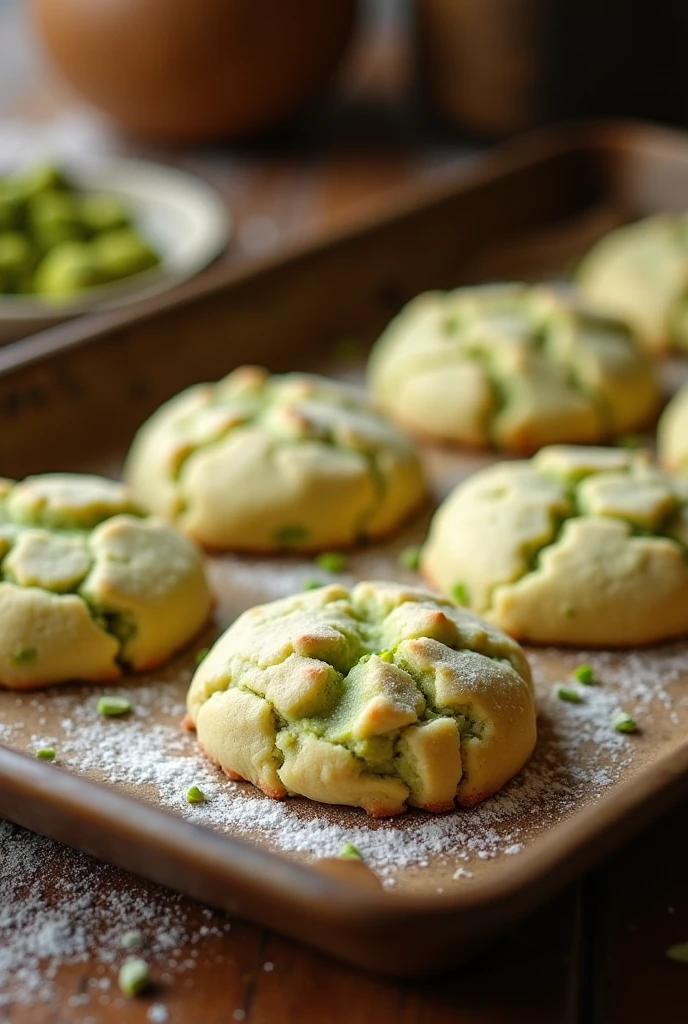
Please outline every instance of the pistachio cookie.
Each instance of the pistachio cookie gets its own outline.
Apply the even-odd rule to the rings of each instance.
[[[635,646],[688,634],[688,485],[659,472],[644,453],[614,449],[555,446],[541,450],[531,461],[501,463],[481,471],[457,487],[437,511],[421,556],[421,572],[429,581],[518,639],[544,643],[607,646]]]
[[[507,636],[437,595],[391,583],[364,583],[349,590],[333,584],[246,611],[217,642],[196,672],[187,697],[188,723],[196,728],[203,751],[232,778],[250,781],[274,799],[298,794],[322,802],[363,807],[373,817],[401,813],[409,805],[437,812],[475,804],[496,791],[521,769],[533,750],[536,734],[534,698],[529,667],[521,648]]]
[[[661,394],[652,368],[623,324],[575,307],[551,289],[510,284],[425,293],[408,304],[380,337],[371,354],[368,376],[371,391],[383,409],[408,430],[446,442],[527,454],[551,442],[591,443],[644,425],[657,410]]]
[[[191,638],[207,620],[211,602],[200,553],[179,531],[145,516],[122,485],[96,476],[57,474],[26,478],[22,483],[0,480],[0,685],[12,689],[29,689],[74,679],[104,681],[120,677],[123,668],[143,671],[162,661]]]
[[[412,444],[383,420],[352,388],[317,376],[294,374],[274,376],[257,367],[243,367],[216,383],[193,386],[161,407],[137,433],[124,471],[136,497],[149,508],[174,522],[204,545],[213,548],[266,552],[287,548],[308,551],[351,545],[359,541],[389,534],[424,501],[426,491],[420,461]]]
[[[676,394],[669,403],[663,413],[658,426],[658,451],[661,462],[667,469],[684,474],[688,473],[688,384]]]
[[[605,236],[588,252],[579,265],[577,279],[582,296],[595,307],[624,319],[634,328],[642,344],[650,351],[659,352],[673,348],[688,352],[688,216],[659,215],[617,228]]]

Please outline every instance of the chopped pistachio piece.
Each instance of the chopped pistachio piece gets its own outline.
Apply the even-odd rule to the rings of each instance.
[[[344,557],[341,553],[335,552],[325,552],[318,555],[315,560],[316,564],[325,571],[332,573],[342,573],[346,567],[346,562]]]
[[[145,938],[142,932],[138,930],[131,930],[123,934],[121,941],[121,946],[126,949],[133,950],[138,950],[144,947],[145,942]]]
[[[12,655],[10,660],[13,667],[31,663],[38,657],[38,650],[34,647],[22,646],[14,653]]]
[[[339,858],[342,859],[363,860],[362,854],[354,844],[350,842],[346,842],[343,846],[339,854]]]
[[[209,647],[205,647],[198,650],[195,655],[195,663],[198,667],[205,658],[209,652],[210,648]]]
[[[470,604],[470,600],[468,590],[464,583],[458,582],[451,587],[451,597],[456,603],[463,606],[467,606]]]
[[[421,547],[418,545],[412,545],[403,549],[399,554],[398,561],[401,566],[413,571],[417,571],[420,564]]]
[[[675,962],[688,964],[688,942],[685,942],[668,947],[665,952],[667,957]]]
[[[583,697],[577,690],[571,687],[563,686],[558,686],[555,691],[556,696],[560,700],[572,703],[583,703]]]
[[[150,971],[148,965],[144,960],[137,958],[132,958],[124,962],[120,969],[118,977],[118,984],[121,991],[128,996],[134,997],[145,991],[150,986]]]
[[[200,804],[205,802],[205,796],[203,792],[199,787],[194,785],[187,791],[187,802],[190,804]]]
[[[137,231],[129,227],[125,227],[115,230],[105,231],[97,235],[91,243],[92,253],[91,258],[102,280],[107,281],[118,280],[150,269],[160,263],[160,257]]]
[[[307,539],[309,530],[304,526],[296,524],[290,524],[277,529],[274,533],[274,540],[276,544],[284,547],[288,547],[299,542]]]
[[[322,581],[315,578],[309,578],[304,581],[303,586],[303,591],[318,589],[324,585]]]
[[[48,761],[54,761],[56,758],[56,752],[54,748],[49,747],[39,748],[36,753],[36,757],[41,760]]]
[[[99,698],[97,705],[98,712],[104,716],[119,716],[131,712],[132,706],[128,698],[120,695],[107,695]]]
[[[573,677],[580,683],[588,686],[592,685],[596,682],[593,669],[591,665],[587,663],[582,663],[575,668],[572,673]]]
[[[394,655],[392,651],[388,650],[383,650],[378,653],[378,657],[383,661],[391,664],[394,660]]]
[[[620,708],[612,716],[611,723],[616,731],[627,733],[634,733],[638,731],[638,727],[634,718],[629,714]]]

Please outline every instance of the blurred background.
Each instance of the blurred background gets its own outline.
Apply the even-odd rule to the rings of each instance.
[[[446,175],[496,141],[546,123],[578,117],[603,116],[639,117],[682,124],[688,122],[688,98],[681,84],[688,30],[688,5],[678,0],[604,0],[328,0],[193,0],[7,0],[0,0],[0,171],[44,157],[69,160],[117,155],[144,157],[188,170],[218,189],[234,216],[234,234],[224,259],[266,254],[295,238],[305,238],[348,221],[398,185]]]
[[[225,3],[238,12],[223,29],[213,74],[189,66],[189,54],[183,51],[185,0],[172,0],[170,6],[180,23],[162,39],[166,4],[148,0],[118,0],[107,8],[119,8],[119,33],[132,44],[131,62],[138,67],[142,82],[128,93],[121,48],[111,42],[114,29],[104,16],[87,29],[83,12],[103,6],[92,2],[0,0],[0,164],[6,169],[44,158],[72,160],[97,154],[135,156],[175,165],[200,176],[220,191],[233,212],[236,230],[228,256],[261,255],[290,240],[349,219],[360,205],[404,181],[429,176],[456,165],[468,147],[425,128],[411,97],[410,8],[403,0],[378,0],[361,4],[343,0],[330,5],[319,35],[307,27],[320,1],[304,3],[304,15],[281,68],[275,68],[285,34],[285,24],[275,25],[266,44],[266,24],[271,12],[300,6],[249,0]],[[204,54],[217,32],[218,3],[199,0],[194,10],[207,9],[210,38],[196,25],[195,50]],[[156,78],[157,101],[151,100],[146,123],[135,123],[139,109],[151,91],[151,78]],[[170,53],[170,66],[145,75],[162,47]],[[197,91],[182,118],[179,112],[179,97]],[[142,29],[128,27],[146,11],[148,20]],[[253,8],[258,15],[242,27],[242,13]],[[73,20],[82,26],[81,38],[75,43]],[[232,72],[241,51],[244,65]],[[114,65],[103,71],[105,53]],[[316,54],[306,72],[308,51]],[[215,109],[198,130],[210,105]]]

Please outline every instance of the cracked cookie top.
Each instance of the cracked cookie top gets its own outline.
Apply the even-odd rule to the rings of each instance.
[[[251,609],[242,615],[215,644],[196,672],[187,697],[189,719],[206,754],[233,778],[248,780],[274,798],[297,794],[322,802],[360,806],[377,816],[399,813],[409,805],[436,811],[477,803],[501,787],[528,759],[535,743],[535,708],[529,665],[520,647],[503,633],[434,593],[391,583],[364,582],[349,590],[335,584]]]
[[[670,470],[684,474],[688,474],[688,384],[671,399],[664,411],[658,425],[658,453],[662,464]]]
[[[409,430],[448,442],[528,454],[553,442],[590,443],[643,426],[657,410],[660,396],[653,368],[623,324],[575,306],[549,288],[507,284],[425,293],[408,304],[386,329],[371,352],[368,375],[371,391],[384,410]]]
[[[596,308],[622,318],[632,326],[644,347],[653,352],[676,349],[688,352],[688,216],[659,215],[651,217],[616,229],[602,238],[581,261],[577,273],[577,282],[583,298]]]
[[[425,486],[419,457],[411,444],[372,409],[365,399],[347,386],[317,376],[294,374],[272,376],[258,367],[242,367],[216,383],[193,386],[161,407],[136,434],[124,473],[138,499],[209,547],[264,552],[288,548],[309,551],[352,544],[391,533],[425,498]]]
[[[142,670],[157,664],[186,642],[204,623],[210,610],[210,595],[205,579],[201,556],[192,543],[176,530],[146,516],[122,485],[100,477],[72,474],[52,474],[27,478],[24,482],[0,481],[0,685],[21,690],[74,679],[110,680],[118,677],[124,669]]]
[[[646,453],[616,449],[551,446],[529,461],[501,463],[479,472],[457,487],[438,509],[421,555],[421,572],[430,582],[521,640],[582,645],[633,646],[688,634],[688,483],[659,472]]]

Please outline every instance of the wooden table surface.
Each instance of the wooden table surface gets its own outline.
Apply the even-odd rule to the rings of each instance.
[[[255,1024],[442,1024],[453,1021],[468,1024],[624,1024],[655,1019],[662,1024],[687,1021],[688,966],[669,961],[664,952],[669,945],[688,940],[685,809],[681,807],[595,872],[517,928],[486,954],[456,974],[421,982],[402,982],[365,975],[282,938],[221,915],[8,825],[0,826],[0,980],[0,1023],[68,1022],[165,1021],[198,1024],[245,1021]],[[215,146],[192,152],[159,152],[119,138],[53,80],[31,42],[20,7],[0,0],[0,156],[11,149],[30,152],[46,139],[70,153],[82,145],[167,160],[202,175],[224,194],[235,216],[236,236],[225,258],[237,260],[278,247],[297,237],[314,236],[355,217],[360,209],[401,183],[450,172],[471,156],[460,142],[432,135],[398,98],[407,64],[387,20],[374,22],[349,60],[338,104],[315,112],[289,136],[248,147]],[[121,955],[115,927],[140,926],[151,943],[147,952],[156,984],[151,994],[132,1003],[119,995],[115,981]],[[78,962],[64,963],[60,948],[79,949]],[[24,898],[28,916],[16,913]]]

